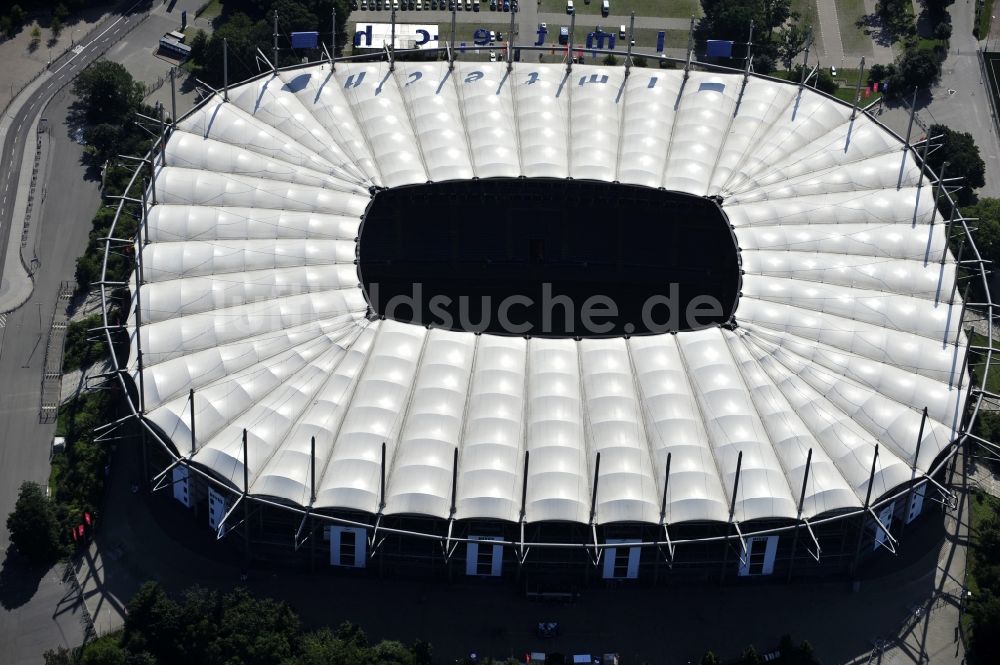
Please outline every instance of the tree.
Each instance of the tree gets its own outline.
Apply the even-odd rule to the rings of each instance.
[[[20,486],[18,498],[14,509],[7,518],[7,527],[10,533],[11,541],[23,555],[33,562],[44,564],[51,563],[64,553],[60,535],[61,529],[53,503],[38,483],[27,481]]]
[[[41,31],[38,25],[34,25],[30,33],[31,41],[28,49],[33,49],[37,48],[41,37]]]
[[[780,30],[777,35],[776,44],[779,56],[787,69],[792,68],[792,61],[801,53],[805,50],[806,43],[810,27],[808,26],[801,26],[796,22]]]
[[[755,42],[769,41],[774,29],[784,24],[791,16],[790,0],[702,0],[702,7],[705,15],[701,25],[706,28],[713,39],[728,39],[745,42],[749,34],[750,22],[754,23]]]
[[[53,650],[48,650],[43,653],[44,665],[74,665],[74,658],[72,652],[66,648],[60,646]]]
[[[914,88],[923,89],[929,88],[937,82],[941,72],[941,62],[933,52],[922,49],[910,49],[896,62],[890,77],[890,94],[897,96],[909,96]]]
[[[971,611],[973,618],[973,625],[971,650],[976,658],[976,662],[990,663],[1000,650],[1000,599],[991,591],[987,590],[981,593],[980,597],[973,600]]]
[[[54,38],[58,38],[60,34],[63,27],[62,20],[58,17],[53,17],[50,23],[50,30]]]
[[[739,664],[742,665],[763,665],[763,661],[759,653],[753,645],[749,645],[743,652]]]
[[[753,57],[753,69],[756,73],[764,75],[769,75],[775,70],[776,66],[775,59],[767,53],[761,53]]]
[[[612,66],[617,65],[617,59],[612,53],[608,53],[601,61],[603,65]]]
[[[957,192],[957,204],[962,205],[969,205],[976,199],[973,190],[985,186],[985,164],[971,134],[964,132],[957,132],[944,125],[934,123],[928,130],[928,137],[942,136],[941,147],[928,155],[928,164],[939,175],[944,162],[948,162],[946,177],[961,177],[963,187]]]
[[[707,651],[702,657],[700,661],[700,665],[721,665],[722,663],[721,659],[712,651]]]
[[[832,94],[837,90],[838,86],[830,74],[828,69],[818,69],[814,78],[810,79],[809,85],[828,94]],[[799,64],[790,69],[789,80],[794,81],[801,81],[804,75],[803,66]]]
[[[135,80],[122,64],[109,61],[99,61],[86,68],[76,79],[73,85],[73,92],[80,100],[89,122],[119,124],[129,122],[142,103],[144,91],[143,85]]]
[[[126,653],[121,647],[118,642],[117,636],[105,636],[87,644],[83,651],[80,661],[80,665],[126,665]]]
[[[947,21],[942,21],[935,26],[934,33],[935,38],[941,40],[946,40],[950,38],[952,33],[952,24]]]

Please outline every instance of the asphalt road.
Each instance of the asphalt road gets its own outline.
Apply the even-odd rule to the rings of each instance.
[[[167,15],[158,2],[153,14],[124,41],[123,36],[142,19],[141,13],[112,18],[91,32],[78,49],[53,63],[49,75],[12,118],[0,154],[0,270],[6,242],[20,242],[21,219],[12,220],[13,199],[21,178],[20,167],[25,149],[34,150],[34,137],[27,135],[39,113],[49,118],[49,152],[47,172],[38,176],[48,193],[35,218],[39,263],[30,300],[7,316],[0,327],[0,520],[13,508],[19,485],[25,480],[46,481],[49,471],[48,452],[55,425],[39,423],[40,390],[46,341],[61,281],[74,278],[75,259],[86,245],[91,219],[101,202],[97,181],[84,179],[83,148],[71,138],[72,129],[66,121],[73,98],[67,85],[91,61],[120,41],[114,50],[124,59],[156,45],[156,32],[163,33],[163,25],[175,23],[174,15]],[[42,651],[59,646],[73,647],[82,643],[84,628],[76,593],[62,580],[62,565],[47,571],[29,569],[15,558],[7,557],[0,568],[0,664],[42,663]],[[0,554],[10,545],[8,531],[0,525]],[[41,184],[36,192],[36,210],[40,203]],[[193,0],[176,4],[198,4]]]
[[[99,26],[81,44],[51,65],[49,78],[33,93],[11,119],[10,129],[4,139],[0,162],[6,166],[0,170],[0,247],[6,247],[13,226],[20,228],[19,220],[12,220],[14,198],[20,177],[19,171],[25,146],[31,142],[28,134],[34,119],[56,92],[69,83],[77,74],[106,50],[142,18],[142,14],[130,14],[112,19],[109,24]],[[0,274],[3,274],[5,258],[4,253],[0,252]],[[0,510],[4,507],[0,498]]]

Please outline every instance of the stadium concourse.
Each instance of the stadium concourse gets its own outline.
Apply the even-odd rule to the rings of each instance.
[[[122,365],[132,407],[148,429],[150,476],[221,536],[236,528],[250,556],[368,570],[418,569],[433,575],[588,577],[653,580],[667,573],[741,577],[852,572],[861,556],[894,549],[899,528],[945,501],[935,481],[966,435],[973,414],[962,297],[948,235],[967,236],[967,227],[936,212],[936,178],[922,170],[916,150],[863,112],[804,86],[737,72],[503,63],[389,62],[382,60],[311,64],[264,75],[211,96],[173,125],[156,155],[130,288],[129,355]],[[400,316],[375,302],[367,276],[398,261],[432,274],[434,284],[491,284],[496,296],[549,274],[574,287],[572,302],[607,288],[709,282],[734,295],[721,320],[614,334],[544,329],[532,316],[517,333],[421,320],[422,302]],[[366,266],[366,254],[388,247],[393,257]],[[470,257],[462,240],[485,236]],[[687,238],[715,227],[704,244]]]

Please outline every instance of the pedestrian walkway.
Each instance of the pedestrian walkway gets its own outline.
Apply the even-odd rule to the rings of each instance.
[[[873,52],[871,60],[868,64],[876,63],[887,64],[894,61],[894,53],[891,45],[885,42],[880,36],[881,28],[870,29],[869,36],[872,42]],[[876,13],[876,0],[864,0],[864,5],[866,14],[872,15]],[[919,11],[916,11],[914,16],[920,16]]]
[[[841,63],[844,58],[844,51],[835,0],[815,0],[817,4],[817,15],[825,53],[822,54],[822,61],[828,63]]]

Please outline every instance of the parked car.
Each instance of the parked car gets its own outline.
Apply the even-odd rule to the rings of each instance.
[[[354,10],[358,10],[359,8],[359,4],[358,0],[351,0],[351,9]]]
[[[423,0],[417,0],[416,5],[416,10],[418,11],[422,11],[424,7],[423,6]]]
[[[496,11],[497,9],[497,0],[490,0],[490,7],[491,11]]]
[[[575,10],[574,4],[574,0],[567,0],[566,9],[566,13],[569,14],[573,14]]]
[[[361,10],[366,11],[368,8],[368,0],[361,0],[360,7]]]
[[[473,8],[475,12],[479,12],[480,10],[480,0],[473,0]]]
[[[559,45],[564,45],[568,44],[569,38],[569,28],[563,25],[560,29],[558,41]]]
[[[495,50],[491,50],[489,58],[490,62],[496,62],[497,60],[497,54]]]
[[[626,26],[627,25],[624,24],[620,25],[619,36],[622,39],[626,38],[627,31]]]
[[[602,4],[601,11],[602,16],[607,17],[610,12],[610,0],[602,0]]]

